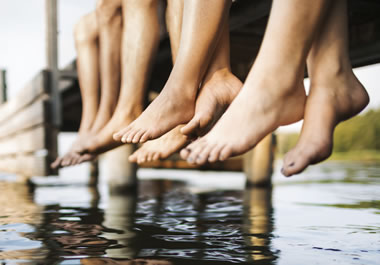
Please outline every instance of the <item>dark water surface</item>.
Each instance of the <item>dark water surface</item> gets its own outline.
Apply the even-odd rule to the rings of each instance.
[[[243,189],[245,179],[241,173],[206,173],[194,171],[159,171],[149,170],[138,172],[141,177],[138,193],[109,194],[103,181],[97,189],[88,187],[81,182],[74,183],[70,180],[42,182],[33,189],[13,182],[11,177],[0,176],[0,264],[197,264],[367,264],[380,264],[380,164],[346,163],[329,162],[313,168],[302,175],[288,180],[276,173],[274,177],[275,183],[273,189]]]

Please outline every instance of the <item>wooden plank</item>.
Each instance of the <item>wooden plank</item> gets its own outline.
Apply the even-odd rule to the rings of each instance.
[[[48,123],[48,109],[49,111],[48,105],[49,103],[45,100],[39,100],[30,105],[16,113],[12,118],[8,120],[8,122],[3,124],[0,127],[0,142],[4,138],[20,133],[20,131],[27,130],[33,127],[35,127],[44,123]]]
[[[201,166],[188,163],[180,158],[178,154],[175,154],[165,160],[162,160],[144,163],[138,166],[144,168],[151,168],[174,169],[192,169],[203,170],[226,171],[243,171],[243,160],[241,156],[235,157],[223,162],[209,163],[205,163],[207,164]]]
[[[33,153],[36,151],[46,149],[46,145],[47,131],[44,125],[40,126],[13,136],[12,137],[4,138],[0,142],[0,160],[5,156],[20,154],[24,153]]]
[[[46,155],[39,156],[31,155],[18,155],[16,156],[11,156],[0,160],[0,170],[6,172],[26,176],[44,176],[49,175],[49,165],[48,160]]]
[[[63,79],[77,79],[78,77],[77,71],[75,70],[61,70],[60,73],[60,78]]]
[[[49,92],[48,89],[48,72],[42,71],[31,81],[11,100],[4,104],[0,106],[0,126],[6,122],[8,122],[11,117],[24,108],[32,103],[44,94]]]

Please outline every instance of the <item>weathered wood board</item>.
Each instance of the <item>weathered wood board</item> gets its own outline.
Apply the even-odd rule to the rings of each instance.
[[[55,173],[49,166],[52,160],[56,157],[57,143],[57,130],[52,126],[51,113],[51,104],[49,94],[49,89],[50,85],[49,81],[50,75],[48,71],[41,71],[38,75],[21,90],[18,95],[0,106],[0,170],[4,172],[13,173],[25,176],[46,176]]]

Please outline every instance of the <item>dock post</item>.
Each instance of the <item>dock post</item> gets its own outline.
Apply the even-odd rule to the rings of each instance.
[[[51,115],[49,122],[50,125],[49,134],[52,140],[51,145],[49,148],[49,163],[54,161],[58,154],[58,145],[57,141],[58,135],[62,121],[61,108],[61,102],[60,95],[58,89],[59,78],[58,57],[58,0],[45,0],[45,9],[46,39],[46,62],[47,70],[49,73],[49,92]]]
[[[246,175],[247,179],[247,186],[271,186],[271,178],[273,171],[274,154],[275,140],[275,136],[272,134],[267,135],[254,149],[247,153],[244,157],[244,171]]]
[[[56,127],[59,128],[61,124],[61,106],[60,97],[58,89],[59,76],[58,61],[58,2],[57,0],[45,0],[46,14],[46,43],[47,51],[46,49],[47,70],[51,73],[50,80],[51,89],[50,92],[51,100],[52,104],[53,122]]]
[[[119,147],[104,154],[102,158],[101,165],[102,163],[101,171],[101,175],[106,176],[108,181],[108,185],[111,193],[119,193],[129,189],[136,189],[137,185],[137,165],[134,163],[130,163],[128,159],[131,154],[133,153],[135,148],[134,145],[129,144],[127,145],[123,145]]]
[[[247,247],[256,249],[248,257],[251,262],[260,261],[267,257],[267,253],[271,253],[271,248],[270,235],[273,230],[273,223],[272,218],[273,214],[272,195],[272,187],[251,187],[244,190],[243,203],[243,209],[244,213],[243,224],[243,231],[246,236],[244,236]],[[254,235],[261,235],[259,236],[252,236]]]
[[[97,160],[90,162],[90,176],[88,185],[91,186],[96,187],[98,185],[99,181],[99,161]]]
[[[7,89],[6,74],[6,70],[2,69],[0,69],[0,104],[2,104],[6,102],[7,100]]]

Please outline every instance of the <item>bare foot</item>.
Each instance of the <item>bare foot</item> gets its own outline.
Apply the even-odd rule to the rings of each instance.
[[[255,69],[250,77],[248,78],[241,91],[224,114],[209,133],[196,141],[181,151],[181,156],[190,163],[204,164],[208,161],[215,162],[218,160],[224,160],[232,156],[242,154],[255,146],[261,139],[281,125],[285,125],[293,123],[302,119],[306,97],[303,85],[303,77],[299,74],[299,79],[295,79],[290,78],[286,70],[274,78],[265,74],[258,74],[256,78]],[[287,80],[291,82],[284,82]]]
[[[143,144],[140,148],[129,157],[129,161],[136,163],[141,163],[153,161],[161,159],[165,159],[177,151],[189,142],[189,138],[181,133],[180,131],[183,126],[184,125],[180,125],[175,128],[169,132],[165,134],[159,138],[148,142]]]
[[[282,173],[286,176],[290,176],[302,172],[308,165],[317,163],[323,161],[331,155],[333,144],[333,132],[338,123],[350,118],[356,115],[366,107],[369,102],[369,98],[365,89],[350,70],[349,74],[345,73],[329,78],[327,77],[321,82],[315,82],[312,86],[306,104],[304,122],[301,135],[295,147],[285,155]]]
[[[222,115],[239,92],[242,86],[242,82],[227,69],[221,69],[214,73],[209,80],[206,80],[202,86],[200,93],[196,101],[195,114],[191,121],[181,129],[181,132],[186,135],[195,134],[199,136],[203,135],[208,132]]]
[[[117,109],[111,120],[107,123],[105,127],[95,134],[91,133],[86,137],[81,138],[76,141],[78,144],[73,145],[72,149],[64,156],[59,158],[53,163],[50,165],[54,168],[73,166],[81,163],[91,161],[95,159],[100,154],[110,150],[117,147],[123,143],[114,141],[113,134],[122,128],[126,126],[138,116],[141,111],[141,107],[133,107],[130,109]]]
[[[85,132],[79,132],[77,138],[72,145],[70,149],[66,154],[62,156],[57,158],[51,165],[51,168],[55,169],[58,168],[74,165],[76,160],[79,159],[80,155],[78,151],[79,150],[81,150],[83,141],[85,141],[85,139],[91,138],[91,133],[87,131]]]
[[[177,83],[169,80],[168,82],[160,94],[135,121],[125,128],[114,134],[114,140],[123,142],[124,143],[141,143],[158,138],[179,125],[187,123],[193,117],[195,108],[195,100],[197,88],[187,86],[186,88]]]
[[[105,125],[110,121],[112,113],[112,109],[98,113],[92,126],[86,130],[79,131],[77,139],[75,140],[70,149],[65,155],[56,159],[51,165],[53,169],[57,168],[73,166],[77,164],[80,159],[81,155],[86,148],[89,144],[89,143],[93,141]]]
[[[141,112],[141,106],[128,109],[122,109],[121,107],[116,110],[115,113],[111,119],[103,129],[93,137],[88,139],[82,143],[82,148],[79,153],[82,154],[87,154],[98,155],[105,152],[115,148],[123,144],[122,142],[117,142],[113,139],[113,135],[122,128],[129,125]]]

